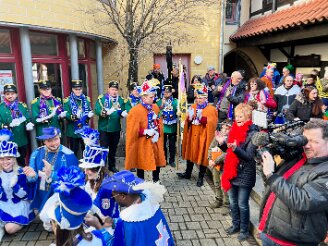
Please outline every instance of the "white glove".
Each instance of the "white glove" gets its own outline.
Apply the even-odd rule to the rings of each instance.
[[[202,118],[202,110],[197,110],[197,118],[200,119]]]
[[[79,108],[77,111],[76,117],[77,116],[78,119],[80,119],[82,114],[82,112]]]
[[[58,106],[56,106],[49,115],[45,117],[46,120],[51,118],[55,116],[58,108],[60,107]]]
[[[13,119],[15,120],[11,120],[13,121],[8,125],[13,128],[14,127],[16,127],[20,125],[21,123],[19,119]]]
[[[144,131],[144,135],[153,136],[155,134],[155,130],[153,129],[145,129]]]
[[[155,113],[153,116],[153,120],[156,120],[157,119],[157,115]]]
[[[94,116],[94,112],[92,111],[91,110],[88,114],[88,118],[92,118]]]
[[[38,118],[37,117],[36,122],[40,123],[43,122],[49,118],[47,117],[41,117],[43,118]]]
[[[116,111],[114,108],[109,108],[111,109],[106,109],[106,114],[109,115],[110,115]]]
[[[26,124],[26,130],[29,131],[33,130],[34,124],[30,122]]]
[[[121,114],[121,115],[124,119],[128,114],[126,110],[124,110]]]
[[[59,118],[65,118],[67,113],[67,111],[64,111],[60,113]]]
[[[194,109],[192,108],[188,108],[188,111],[189,121],[192,121],[194,114]]]
[[[26,194],[26,190],[25,192],[22,186],[21,188],[19,188],[18,192],[17,192],[14,194],[20,198],[24,198],[22,197],[26,196],[27,192]]]
[[[155,143],[158,142],[159,138],[159,133],[156,131],[154,135],[151,140],[153,142],[151,143]]]

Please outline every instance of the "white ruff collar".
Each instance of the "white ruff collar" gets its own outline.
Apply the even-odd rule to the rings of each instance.
[[[120,217],[123,221],[130,222],[137,222],[144,221],[153,217],[156,212],[159,208],[160,207],[159,203],[151,203],[151,198],[150,198],[146,196],[145,200],[140,203],[137,203],[130,206],[126,208],[120,212]]]

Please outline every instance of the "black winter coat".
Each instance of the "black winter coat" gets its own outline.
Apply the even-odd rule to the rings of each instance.
[[[246,141],[236,148],[234,152],[236,154],[240,161],[238,167],[238,173],[236,178],[232,180],[232,184],[237,186],[248,187],[254,187],[256,180],[256,167],[255,156],[257,147],[253,144],[251,140],[255,133],[259,132],[259,128],[255,125],[251,125],[249,128],[248,135],[247,133]]]

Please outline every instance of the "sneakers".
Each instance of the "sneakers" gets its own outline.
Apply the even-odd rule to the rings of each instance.
[[[232,226],[226,230],[227,235],[232,235],[237,233],[241,230],[240,229],[239,227]]]
[[[244,241],[248,239],[250,235],[249,236],[249,232],[240,232],[239,236],[238,237],[239,242],[240,241]]]

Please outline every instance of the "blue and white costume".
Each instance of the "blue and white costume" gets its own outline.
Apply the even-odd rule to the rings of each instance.
[[[53,190],[51,186],[52,182],[57,181],[57,173],[60,168],[64,166],[66,167],[73,166],[78,166],[78,161],[76,157],[72,151],[66,147],[61,144],[57,152],[49,152],[46,146],[40,147],[33,152],[30,158],[29,166],[36,172],[37,176],[33,178],[28,178],[28,182],[33,182],[37,181],[35,196],[31,206],[32,209],[36,209],[40,211],[47,200],[53,193]],[[40,136],[39,139],[44,136],[48,139],[52,138],[56,136],[60,133],[59,129],[53,127],[43,128],[44,135]],[[52,166],[52,172],[50,177],[46,178],[40,175],[42,174],[44,168],[44,164],[43,160],[48,161]]]
[[[147,182],[135,177],[130,171],[122,171],[115,174],[103,182],[103,188],[118,192],[121,192],[131,194],[139,194],[141,201],[140,203],[135,203],[124,209],[120,213],[120,217],[116,222],[113,242],[113,246],[140,246],[149,245],[174,246],[174,240],[167,222],[160,208],[159,202],[163,201],[163,196],[166,191],[165,187],[157,183]]]
[[[5,223],[14,223],[22,225],[28,225],[34,218],[34,212],[30,209],[29,192],[31,191],[27,182],[27,179],[21,168],[18,168],[18,170],[13,170],[10,172],[6,172],[3,170],[0,171],[0,220]]]

